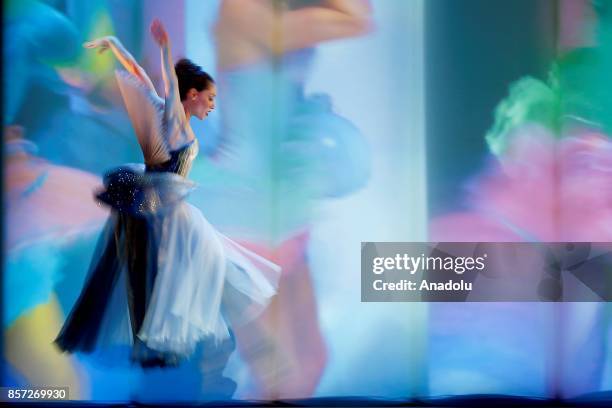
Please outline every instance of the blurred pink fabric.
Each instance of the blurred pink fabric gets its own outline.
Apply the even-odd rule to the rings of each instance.
[[[612,241],[612,143],[608,137],[597,130],[578,127],[565,131],[560,139],[548,129],[535,125],[524,125],[515,130],[508,151],[490,163],[468,186],[466,193],[467,210],[451,213],[431,219],[429,226],[430,241],[505,242],[521,241],[562,242],[567,241],[608,242]],[[477,333],[484,331],[488,333],[496,326],[486,324],[489,318],[499,325],[495,332],[507,326],[513,329],[502,339],[493,337],[488,346],[492,355],[513,350],[512,341],[524,341],[524,336],[533,335],[546,346],[541,352],[529,357],[539,359],[547,367],[545,380],[548,396],[572,397],[599,390],[605,359],[604,333],[606,329],[602,303],[465,303],[461,304],[434,304],[431,309],[432,327],[444,327],[448,336],[473,336],[474,341],[482,339]],[[530,268],[528,260],[519,258],[520,268]],[[475,360],[488,357],[484,354],[470,357]],[[459,322],[461,327],[454,327],[452,322]],[[579,364],[582,370],[574,369]]]
[[[5,141],[5,181],[6,235],[5,248],[10,251],[37,241],[65,238],[100,228],[106,217],[107,211],[96,203],[93,196],[94,190],[101,185],[101,180],[95,175],[75,169],[54,165],[33,155],[35,147],[32,143],[19,138]]]
[[[559,140],[547,129],[533,124],[517,129],[514,139],[508,151],[499,160],[492,163],[469,185],[466,196],[469,210],[445,215],[431,220],[429,227],[431,241],[453,241],[579,241],[602,242],[612,240],[612,143],[604,134],[588,129],[576,129]]]

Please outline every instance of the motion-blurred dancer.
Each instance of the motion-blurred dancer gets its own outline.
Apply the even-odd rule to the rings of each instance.
[[[86,253],[86,247],[102,226],[107,212],[91,201],[91,191],[101,183],[96,176],[78,170],[54,165],[36,156],[36,146],[22,137],[23,129],[17,125],[4,128],[5,156],[5,180],[4,193],[6,231],[3,296],[3,324],[5,336],[5,358],[15,370],[16,384],[25,381],[30,386],[70,386],[70,398],[80,398],[87,394],[87,385],[71,360],[59,353],[52,345],[52,340],[61,326],[63,314],[57,295],[57,284],[62,281],[79,279],[70,273],[73,264],[81,259],[70,255],[75,247]]]
[[[250,220],[228,228],[259,253],[273,258],[283,269],[278,295],[264,315],[244,330],[261,332],[266,344],[255,344],[252,337],[237,331],[237,343],[251,368],[256,388],[250,396],[270,398],[311,396],[320,380],[327,359],[326,350],[319,326],[307,252],[311,225],[315,215],[315,200],[346,196],[362,187],[368,179],[370,158],[364,138],[352,123],[332,111],[328,95],[307,95],[304,88],[314,60],[315,47],[323,42],[362,35],[372,29],[371,10],[368,0],[295,1],[260,0],[252,1],[223,0],[216,25],[217,53],[223,134],[229,153],[243,183],[240,199],[230,200],[234,212]]]

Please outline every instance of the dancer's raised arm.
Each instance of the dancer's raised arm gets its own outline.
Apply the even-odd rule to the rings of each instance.
[[[156,19],[151,24],[150,30],[154,40],[160,46],[162,70],[162,74],[163,78],[165,95],[165,111],[166,119],[170,125],[175,120],[179,122],[186,120],[185,112],[181,102],[178,81],[172,57],[171,48],[169,37],[163,25],[160,20]]]
[[[137,78],[148,88],[155,93],[156,93],[155,87],[143,68],[139,65],[131,54],[127,51],[116,37],[112,36],[106,36],[84,43],[83,46],[90,49],[99,48],[99,53],[102,53],[108,49],[110,49],[126,70]]]

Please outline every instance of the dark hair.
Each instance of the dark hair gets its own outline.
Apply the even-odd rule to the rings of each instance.
[[[194,88],[199,92],[208,88],[212,84],[214,84],[214,80],[209,74],[202,70],[202,68],[188,59],[184,58],[178,61],[175,65],[175,71],[178,78],[180,97],[181,101],[185,99],[189,90]]]

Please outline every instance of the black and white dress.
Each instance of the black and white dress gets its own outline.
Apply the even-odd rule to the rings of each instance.
[[[261,312],[275,293],[280,272],[278,266],[239,245],[213,228],[198,209],[184,200],[195,185],[186,178],[198,151],[197,138],[176,150],[170,150],[163,119],[164,101],[125,71],[117,71],[117,79],[145,159],[145,165],[129,164],[109,171],[104,178],[104,189],[97,194],[97,199],[112,210],[97,247],[87,280],[79,298],[67,319],[56,341],[61,350],[72,352],[91,352],[115,345],[131,345],[131,360],[144,366],[175,365],[192,353],[200,341],[211,338],[221,341],[229,337],[231,327],[251,320]]]

